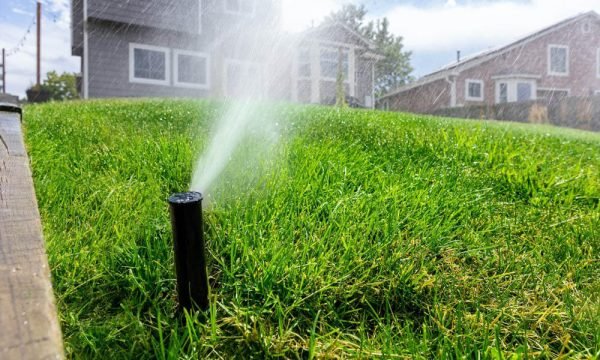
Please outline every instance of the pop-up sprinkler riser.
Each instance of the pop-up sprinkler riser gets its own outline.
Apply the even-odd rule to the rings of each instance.
[[[202,194],[195,192],[173,194],[168,200],[170,207],[177,279],[177,289],[180,308],[189,310],[195,307],[205,310],[209,307],[208,293],[209,293],[207,272],[206,267],[202,212]]]

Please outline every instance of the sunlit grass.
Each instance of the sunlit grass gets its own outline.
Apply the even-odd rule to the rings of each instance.
[[[548,127],[440,119],[402,114],[279,105],[264,108],[280,117],[282,139],[274,156],[252,169],[236,158],[215,190],[206,218],[209,271],[213,286],[210,312],[179,317],[176,313],[174,271],[167,199],[172,192],[187,190],[197,151],[203,148],[221,105],[208,102],[146,100],[54,104],[26,107],[24,123],[67,351],[73,358],[255,358],[402,357],[433,358],[598,356],[600,349],[600,135]],[[251,150],[252,142],[243,145],[245,154]]]

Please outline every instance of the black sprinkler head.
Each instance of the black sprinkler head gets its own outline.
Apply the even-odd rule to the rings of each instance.
[[[177,281],[177,289],[180,308],[189,310],[195,306],[205,311],[209,306],[208,293],[209,293],[205,254],[202,213],[202,194],[197,192],[174,193],[169,199],[174,247]]]

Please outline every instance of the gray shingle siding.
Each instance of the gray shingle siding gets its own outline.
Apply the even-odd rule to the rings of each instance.
[[[186,88],[174,86],[173,61],[173,49],[200,51],[203,50],[198,42],[192,41],[193,37],[184,37],[180,33],[143,27],[125,26],[116,29],[113,24],[98,22],[89,22],[88,27],[88,49],[89,53],[88,62],[89,97],[104,97],[175,96],[206,97],[211,95],[211,90]],[[150,84],[143,84],[130,82],[129,65],[129,49],[130,43],[143,44],[149,44],[170,49],[171,65],[167,70],[170,74],[171,82],[169,86]]]
[[[71,51],[73,56],[81,56],[83,51],[83,20],[84,16],[83,11],[83,0],[72,0],[71,5],[71,47],[72,47]]]
[[[199,33],[199,0],[151,0],[86,0],[87,6],[87,16],[91,18],[116,22],[127,24],[144,26],[176,31],[195,33]]]

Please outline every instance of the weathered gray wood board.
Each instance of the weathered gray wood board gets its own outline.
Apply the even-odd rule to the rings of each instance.
[[[56,312],[50,279],[50,274],[42,234],[41,223],[34,191],[28,157],[24,145],[19,114],[0,111],[0,359],[60,359],[64,357],[61,334]]]

